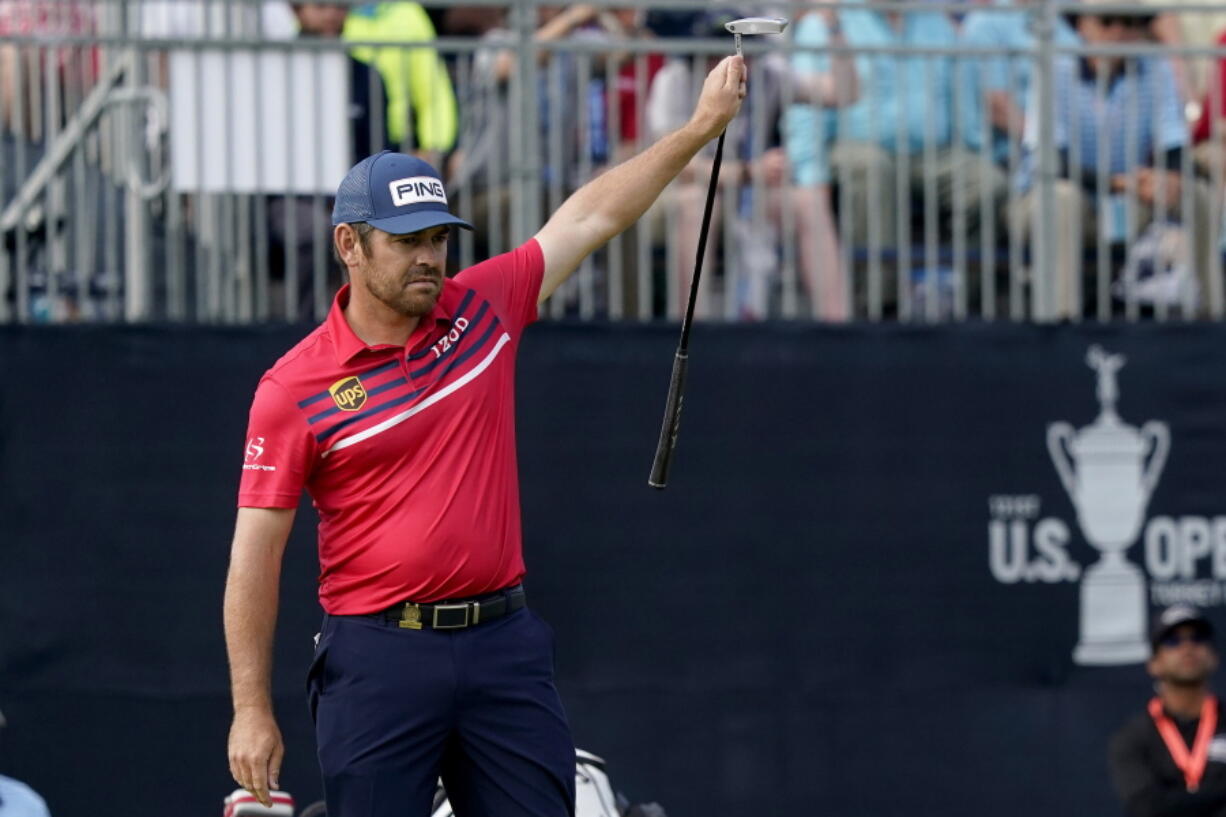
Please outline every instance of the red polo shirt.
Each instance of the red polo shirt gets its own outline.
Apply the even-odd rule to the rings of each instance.
[[[518,249],[465,270],[446,282],[435,309],[421,320],[406,346],[368,346],[351,331],[342,311],[348,300],[348,286],[340,291],[326,321],[278,361],[261,379],[252,405],[238,503],[240,507],[294,508],[305,487],[319,514],[320,601],[329,614],[362,614],[406,600],[425,602],[480,595],[517,583],[524,574],[514,429],[514,361],[522,329],[535,320],[544,262],[538,243],[531,240]]]

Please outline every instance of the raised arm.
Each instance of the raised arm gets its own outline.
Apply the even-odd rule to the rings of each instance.
[[[239,508],[224,599],[224,626],[230,668],[234,715],[228,747],[230,769],[235,781],[254,795],[267,807],[271,806],[269,791],[277,788],[284,747],[273,713],[271,694],[272,646],[277,612],[281,561],[295,514],[291,509]]]
[[[610,169],[581,188],[566,200],[535,237],[544,254],[545,272],[539,297],[542,303],[576,269],[585,257],[635,222],[704,145],[719,134],[738,111],[745,94],[745,66],[742,58],[733,56],[722,60],[706,78],[698,103],[688,123],[678,130],[662,138],[642,153]]]

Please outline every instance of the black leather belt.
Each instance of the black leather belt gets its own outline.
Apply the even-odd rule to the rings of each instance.
[[[526,594],[521,584],[494,594],[473,599],[421,604],[410,602],[399,603],[372,615],[407,629],[421,629],[425,627],[441,630],[460,629],[476,625],[508,614],[526,606]]]

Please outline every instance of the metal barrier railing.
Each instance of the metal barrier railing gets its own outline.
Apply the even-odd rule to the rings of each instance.
[[[686,120],[709,61],[731,51],[710,20],[687,36],[648,35],[643,18],[656,4],[575,6],[549,12],[535,2],[487,5],[494,22],[483,35],[405,42],[395,30],[366,29],[346,39],[298,36],[265,0],[24,2],[0,7],[0,322],[113,321],[245,322],[320,319],[342,274],[331,256],[329,196],[352,161],[387,145],[425,155],[443,170],[454,210],[479,228],[455,236],[453,266],[461,268],[524,240],[582,183]],[[1147,43],[1119,20],[1154,9],[1130,4],[1094,7],[1112,36],[1076,40],[1062,16],[1086,6],[1052,1],[1010,7],[938,3],[776,3],[794,22],[781,41],[748,43],[751,96],[730,131],[698,317],[705,319],[898,320],[1221,319],[1226,311],[1222,274],[1222,196],[1226,159],[1221,61],[1226,47],[1190,42]],[[648,321],[679,316],[692,267],[710,157],[708,148],[637,225],[596,254],[550,299],[543,316]],[[1203,143],[1189,138],[1198,104],[1205,119]],[[923,37],[891,24],[890,11],[910,18]],[[707,3],[670,0],[674,12],[705,10]],[[1013,32],[1008,42],[975,36],[979,30]],[[1215,10],[1185,5],[1179,14]]]

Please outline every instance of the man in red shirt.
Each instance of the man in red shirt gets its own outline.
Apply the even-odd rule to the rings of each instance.
[[[440,775],[460,817],[563,817],[574,810],[574,748],[554,684],[552,632],[525,607],[513,415],[514,355],[524,327],[535,319],[537,308],[589,254],[635,221],[699,150],[735,116],[745,92],[743,60],[731,56],[711,71],[690,122],[644,152],[591,181],[568,199],[534,238],[517,249],[444,279],[450,225],[471,228],[450,213],[438,172],[417,158],[386,152],[364,159],[340,183],[333,215],[335,250],[350,274],[325,322],[277,362],[261,380],[252,406],[224,606],[234,708],[228,755],[234,779],[265,803],[277,780],[284,749],[270,703],[271,652],[281,560],[301,491],[308,490],[319,514],[320,600],[326,612],[308,682],[329,815],[344,817],[427,815]]]

